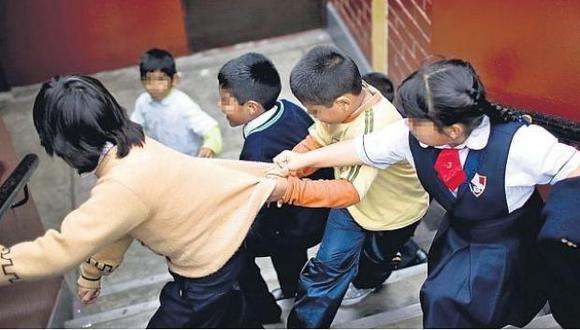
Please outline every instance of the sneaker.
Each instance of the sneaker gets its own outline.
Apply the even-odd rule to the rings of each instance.
[[[344,306],[348,306],[356,304],[360,302],[369,295],[374,292],[378,288],[359,289],[357,288],[351,283],[342,301],[341,305]]]

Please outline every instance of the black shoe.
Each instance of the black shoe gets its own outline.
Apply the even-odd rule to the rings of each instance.
[[[281,288],[276,288],[272,290],[271,293],[274,297],[276,301],[292,298],[296,297],[293,295],[291,296],[285,295]]]
[[[427,262],[427,253],[422,249],[411,239],[403,246],[403,247],[398,254],[400,261],[397,262],[394,268],[397,269],[401,269]],[[393,260],[395,263],[395,258]]]

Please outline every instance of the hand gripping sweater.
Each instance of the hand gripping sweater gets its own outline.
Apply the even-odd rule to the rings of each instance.
[[[0,245],[0,286],[23,280],[34,280],[58,275],[82,263],[79,285],[89,288],[98,288],[101,275],[110,273],[117,268],[132,240],[136,239],[155,252],[166,257],[170,270],[185,277],[193,278],[206,276],[218,270],[235,252],[241,244],[254,218],[275,187],[275,181],[264,177],[266,168],[271,165],[263,163],[196,158],[187,156],[172,150],[151,139],[147,139],[143,147],[133,147],[127,156],[120,159],[116,157],[116,148],[111,149],[95,170],[98,180],[86,202],[66,216],[59,231],[49,230],[42,236],[33,241],[19,243],[9,248]]]

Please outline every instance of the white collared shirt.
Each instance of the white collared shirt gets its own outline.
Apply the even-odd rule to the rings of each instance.
[[[134,111],[131,115],[131,120],[141,125],[146,135],[173,149],[189,155],[196,156],[203,142],[203,137],[212,129],[218,125],[217,121],[202,110],[198,104],[187,95],[174,87],[167,96],[160,101],[155,101],[147,92],[140,95],[136,102]]]
[[[264,112],[257,117],[247,123],[243,126],[243,135],[244,139],[248,137],[252,132],[254,130],[269,121],[276,113],[277,108],[279,103],[275,103],[277,104],[269,110]]]
[[[553,184],[565,178],[574,170],[580,166],[580,152],[573,147],[560,143],[551,133],[536,124],[522,127],[516,131],[512,140],[506,164],[505,181],[505,190],[509,212],[516,210],[524,205],[534,191],[536,184]],[[357,138],[355,144],[358,155],[365,164],[383,169],[398,162],[406,160],[415,167],[414,161],[409,144],[409,130],[406,120],[402,120],[373,133]],[[479,126],[474,129],[464,143],[456,147],[459,151],[460,160],[463,167],[470,149],[480,150],[486,147],[489,138],[491,126],[489,119],[486,115]],[[437,148],[449,148],[449,146],[441,146]],[[422,143],[421,147],[428,147]]]

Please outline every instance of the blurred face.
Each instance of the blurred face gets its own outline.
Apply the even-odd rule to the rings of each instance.
[[[335,102],[332,107],[328,107],[324,105],[316,105],[307,103],[303,103],[304,106],[309,114],[319,121],[330,124],[336,124],[344,122],[348,117],[351,113],[349,111],[345,111],[344,107],[340,106]]]
[[[153,72],[148,72],[142,80],[143,85],[145,89],[151,96],[154,100],[159,102],[163,99],[170,93],[171,89],[174,85],[174,80],[165,73],[160,71],[155,71]]]
[[[441,130],[435,125],[433,121],[427,119],[408,118],[406,121],[410,131],[413,135],[418,140],[423,143],[430,146],[437,146],[450,145],[452,146],[457,144],[457,138],[452,138],[454,133],[448,132],[451,128],[446,127]]]
[[[231,127],[236,127],[245,124],[253,119],[254,115],[251,110],[248,106],[247,103],[243,105],[239,103],[237,99],[228,91],[219,87],[219,95],[218,106],[224,114],[229,123]]]

